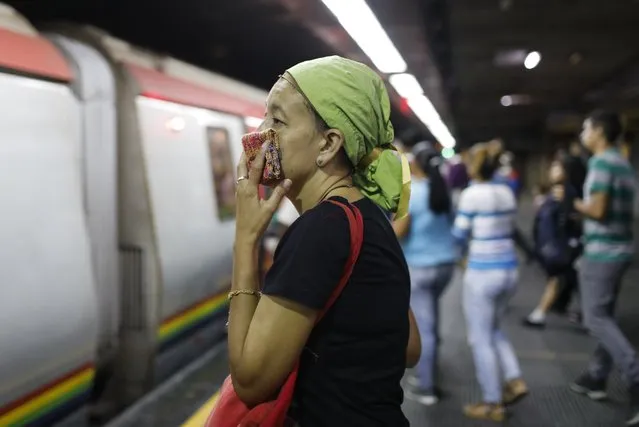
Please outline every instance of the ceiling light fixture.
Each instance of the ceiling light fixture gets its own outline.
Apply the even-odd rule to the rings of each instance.
[[[424,90],[420,85],[416,77],[411,74],[404,73],[402,74],[394,74],[389,77],[389,82],[400,96],[407,99],[417,96],[424,95]]]
[[[445,148],[451,148],[455,147],[456,143],[455,139],[450,133],[448,129],[441,119],[439,115],[430,101],[427,97],[422,95],[408,99],[408,103],[415,114],[428,128],[437,141]]]
[[[582,60],[583,58],[581,54],[577,52],[574,53],[569,56],[569,61],[572,65],[576,65],[579,64]]]
[[[342,26],[370,59],[380,72],[394,75],[389,78],[389,82],[397,92],[406,102],[417,118],[421,120],[443,147],[454,147],[456,142],[447,127],[444,123],[414,76],[410,74],[406,74],[407,64],[388,36],[370,8],[364,0],[321,0],[324,4],[335,16]]]
[[[533,52],[528,53],[524,61],[524,65],[526,69],[530,70],[535,68],[536,67],[537,67],[541,60],[541,56],[539,52],[535,51],[531,51]]]
[[[342,26],[382,73],[402,73],[406,71],[407,67],[406,63],[367,4],[364,0],[322,0],[325,5],[335,16]]]
[[[526,94],[508,94],[510,95],[505,95],[501,97],[500,102],[502,106],[507,107],[518,105],[527,105],[531,104],[533,100],[531,96]]]

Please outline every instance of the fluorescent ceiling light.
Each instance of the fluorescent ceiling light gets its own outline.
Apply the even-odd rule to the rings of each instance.
[[[414,113],[429,129],[433,135],[440,143],[444,147],[451,148],[455,146],[456,142],[434,107],[428,98],[424,93],[424,91],[415,77],[410,74],[395,74],[389,77],[390,84],[394,87],[398,94],[407,100],[409,106]]]
[[[250,128],[257,128],[262,124],[263,120],[264,119],[253,117],[245,117],[244,120],[245,125]]]
[[[409,106],[415,114],[429,129],[432,134],[444,148],[452,148],[457,144],[454,138],[450,133],[448,129],[441,119],[439,115],[430,101],[426,96],[419,96],[407,100]]]
[[[454,148],[451,148],[450,147],[442,149],[441,153],[443,158],[446,159],[451,159],[455,154],[455,152]]]
[[[528,54],[524,61],[524,65],[526,69],[531,69],[535,68],[539,64],[541,60],[541,56],[539,52],[534,51],[529,53]]]
[[[430,101],[424,94],[424,90],[414,76],[410,74],[404,74],[407,69],[406,63],[367,4],[365,0],[322,0],[325,5],[335,16],[342,26],[370,59],[380,72],[395,75],[390,76],[389,81],[399,95],[406,99],[414,114],[428,127],[430,131],[443,147],[454,147],[456,142]]]
[[[501,97],[500,101],[502,106],[507,107],[519,105],[524,105],[531,104],[532,100],[531,96],[524,94],[512,94],[506,95]]]
[[[335,16],[342,26],[382,73],[402,73],[406,71],[407,67],[406,63],[367,4],[364,0],[322,0],[325,5]]]
[[[410,98],[422,95],[424,94],[424,91],[417,80],[412,74],[405,74],[394,74],[389,77],[389,82],[401,97],[406,98]]]

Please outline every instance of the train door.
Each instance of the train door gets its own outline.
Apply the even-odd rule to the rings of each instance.
[[[48,34],[47,36],[67,57],[76,70],[76,79],[71,86],[80,103],[80,110],[83,124],[81,132],[81,164],[83,191],[83,201],[91,247],[91,254],[96,283],[96,291],[98,299],[98,337],[96,372],[93,391],[93,400],[97,400],[102,394],[111,375],[118,346],[118,331],[120,322],[119,305],[118,227],[117,160],[116,93],[113,71],[105,58],[92,47],[62,35]]]

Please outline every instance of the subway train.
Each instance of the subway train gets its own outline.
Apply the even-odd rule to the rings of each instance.
[[[0,5],[0,321],[0,426],[49,426],[81,408],[88,408],[88,417],[99,424],[114,416],[177,370],[224,338],[225,292],[230,284],[234,230],[235,166],[241,152],[240,136],[260,124],[267,92],[171,58],[140,49],[93,27],[65,24],[37,30],[11,7]]]

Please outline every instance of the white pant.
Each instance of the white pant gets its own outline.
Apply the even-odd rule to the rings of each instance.
[[[497,403],[502,401],[502,387],[500,367],[506,381],[521,377],[521,373],[519,363],[510,342],[500,327],[500,322],[510,299],[515,291],[519,272],[515,269],[501,270],[478,270],[468,269],[464,277],[464,286],[463,303],[467,326],[468,339],[472,349],[475,365],[477,378],[483,393],[484,402],[491,403]]]

